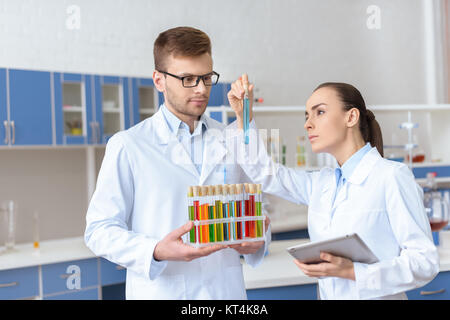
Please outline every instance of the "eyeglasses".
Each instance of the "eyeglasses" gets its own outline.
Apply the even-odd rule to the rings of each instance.
[[[157,70],[157,71],[162,73],[173,77],[178,79],[182,81],[182,83],[183,87],[188,88],[196,87],[199,83],[201,79],[202,80],[205,86],[212,86],[217,84],[220,75],[214,71],[210,73],[204,75],[196,76],[198,75],[179,76],[163,71]]]

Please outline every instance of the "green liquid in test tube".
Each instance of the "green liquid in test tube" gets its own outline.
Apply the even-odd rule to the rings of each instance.
[[[259,184],[257,185],[256,204],[256,216],[262,216],[262,197],[261,184]],[[263,226],[263,222],[262,220],[258,220],[257,223],[257,237],[262,237],[264,233]]]
[[[190,186],[188,192],[188,208],[189,220],[194,221],[195,219],[195,213],[193,201],[193,188],[194,187]],[[195,227],[194,227],[190,230],[189,235],[190,244],[191,243],[195,243],[196,241]]]

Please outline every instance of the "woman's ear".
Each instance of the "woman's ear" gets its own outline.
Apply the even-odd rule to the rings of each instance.
[[[355,108],[353,108],[347,111],[347,126],[349,127],[353,127],[357,125],[360,117],[360,113],[359,109]]]
[[[165,86],[165,78],[163,74],[155,70],[153,73],[153,82],[155,86],[156,89],[160,92],[164,92]]]

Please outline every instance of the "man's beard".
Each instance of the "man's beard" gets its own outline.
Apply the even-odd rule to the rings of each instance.
[[[173,95],[170,89],[166,87],[167,98],[168,102],[173,109],[177,112],[184,115],[191,117],[199,117],[203,114],[206,109],[206,107],[198,113],[192,113],[187,106],[188,102],[188,98],[186,101],[183,101],[176,99],[175,95]],[[201,96],[201,97],[206,99],[208,102],[208,97],[206,96]]]

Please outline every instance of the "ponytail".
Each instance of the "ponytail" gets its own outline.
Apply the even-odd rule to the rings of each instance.
[[[382,134],[380,126],[378,122],[375,118],[375,116],[371,110],[367,109],[366,110],[366,116],[367,128],[366,133],[367,131],[367,137],[364,137],[365,141],[366,142],[370,142],[370,143],[372,147],[376,147],[378,151],[382,157],[384,156],[383,143]],[[364,126],[359,126],[362,127],[366,127]]]

